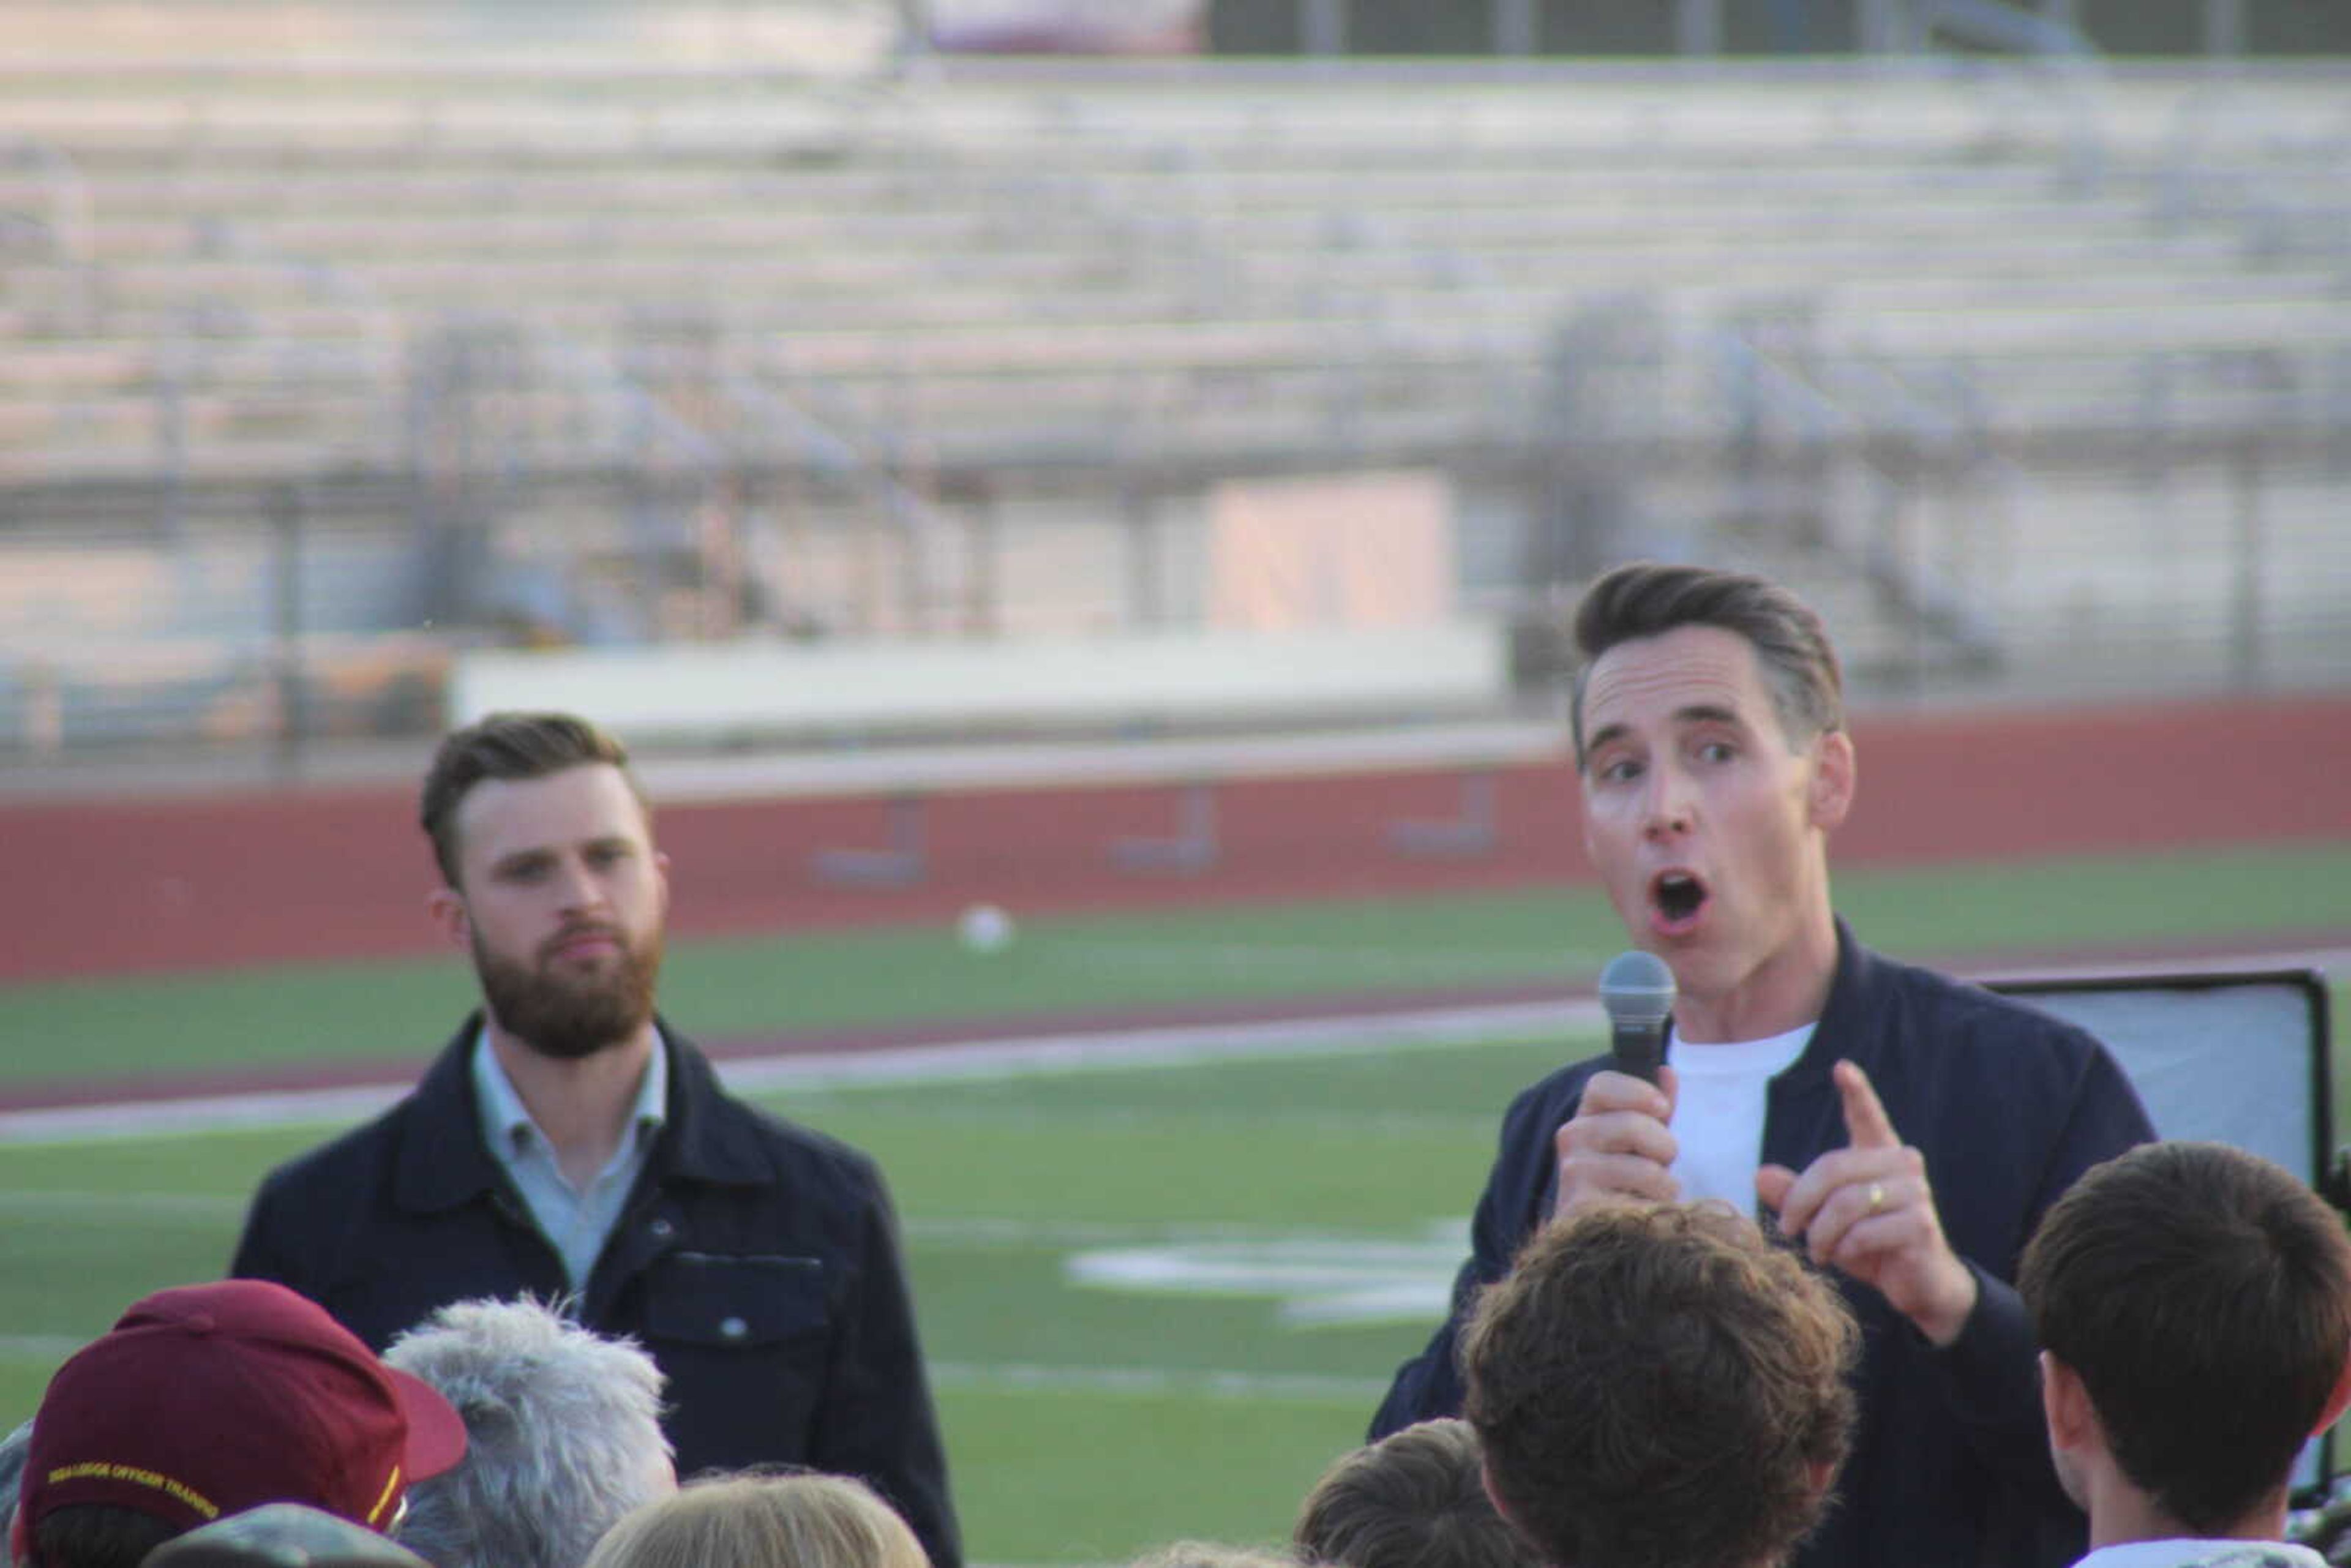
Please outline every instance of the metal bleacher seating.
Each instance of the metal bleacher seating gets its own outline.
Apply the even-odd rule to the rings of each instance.
[[[1465,494],[1463,554],[1501,563],[1467,591],[1501,604],[1542,586],[1511,579],[1531,486],[1565,462],[1632,479],[1614,541],[1768,560],[1843,607],[1856,643],[1915,653],[1926,600],[1971,612],[1960,651],[2024,657],[2058,612],[2161,631],[2239,602],[2180,564],[2238,549],[2243,463],[2262,465],[2266,601],[2321,665],[2346,651],[2339,454],[2351,423],[2351,124],[2340,74],[2305,68],[2213,81],[2116,68],[2035,84],[2023,72],[1912,68],[1402,73],[1256,70],[883,73],[747,67],[707,47],[524,58],[352,53],[280,65],[101,53],[0,65],[0,571],[69,603],[119,570],[107,548],[261,551],[274,487],[333,512],[331,549],[305,573],[304,631],[363,639],[464,609],[417,496],[484,468],[500,482],[468,493],[473,570],[569,574],[542,622],[586,636],[602,601],[622,635],[657,634],[666,623],[611,608],[646,586],[641,498],[601,482],[631,465],[692,488],[728,471],[794,498],[789,612],[811,626],[851,632],[923,623],[871,588],[915,556],[962,561],[935,534],[977,506],[1001,539],[992,625],[1054,631],[1127,615],[1132,561],[1069,510],[1113,517],[1131,487],[1196,488],[1228,475],[1419,465],[1447,469]],[[5,655],[80,671],[127,634],[13,615]],[[141,619],[159,644],[266,644],[268,615],[242,609]],[[1574,350],[1572,324],[1647,322],[1631,362]],[[1938,475],[1896,538],[1872,484]],[[1629,383],[1640,397],[1589,420],[1590,396]],[[266,604],[252,580],[221,604]]]

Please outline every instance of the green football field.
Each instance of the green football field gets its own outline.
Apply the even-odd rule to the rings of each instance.
[[[902,1213],[969,1543],[976,1560],[1019,1563],[1109,1562],[1178,1536],[1274,1539],[1324,1463],[1356,1440],[1395,1364],[1417,1347],[1434,1320],[1508,1095],[1551,1067],[1597,1049],[1593,1037],[1485,1038],[1462,1038],[1137,1062],[1113,1051],[1047,1069],[1015,1062],[865,1084],[816,1076],[759,1092],[768,1104],[869,1148],[890,1172]],[[1588,980],[1623,939],[1595,894],[1552,892],[1029,921],[1006,952],[974,955],[942,930],[875,931],[675,944],[664,989],[674,1022],[707,1040],[778,1040],[798,1031],[925,1020],[971,1023],[1196,1002]],[[219,1273],[254,1178],[327,1130],[318,1125],[0,1145],[0,1423],[28,1415],[56,1362],[145,1290]],[[1924,957],[2067,956],[2140,943],[2237,945],[2351,927],[2351,844],[2148,859],[1841,873],[1840,905],[1876,946]],[[246,1062],[382,1061],[389,1081],[408,1077],[466,1005],[465,975],[453,960],[19,987],[0,992],[0,1083],[120,1078]]]

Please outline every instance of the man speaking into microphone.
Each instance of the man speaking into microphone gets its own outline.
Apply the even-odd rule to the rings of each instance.
[[[2032,1330],[2011,1281],[2038,1218],[2084,1170],[2154,1134],[2137,1096],[2106,1051],[2083,1031],[1976,988],[1871,953],[1832,911],[1826,844],[1855,798],[1856,750],[1844,726],[1840,664],[1817,616],[1776,583],[1699,567],[1634,564],[1593,584],[1573,622],[1579,660],[1572,712],[1587,852],[1635,946],[1665,960],[1674,984],[1669,1053],[1652,1083],[1602,1057],[1553,1073],[1512,1102],[1447,1321],[1423,1354],[1399,1370],[1372,1436],[1459,1409],[1456,1337],[1478,1294],[1549,1221],[1606,1203],[1719,1197],[1760,1216],[1833,1275],[1864,1326],[1856,1441],[1825,1523],[1793,1560],[1799,1568],[1971,1568],[1981,1563],[2063,1568],[2082,1552],[2085,1527],[2047,1460]]]

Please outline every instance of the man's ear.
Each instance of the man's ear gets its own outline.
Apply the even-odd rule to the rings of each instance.
[[[1853,802],[1857,783],[1857,759],[1850,735],[1842,729],[1824,732],[1814,742],[1814,767],[1809,790],[1808,809],[1812,825],[1826,832],[1839,827],[1845,819]]]
[[[1510,1510],[1495,1485],[1489,1463],[1481,1452],[1479,1459],[1479,1478],[1483,1490],[1498,1514],[1515,1530],[1518,1526]]]
[[[470,939],[470,920],[462,894],[450,886],[444,885],[434,890],[427,897],[428,915],[442,927],[444,936],[455,946],[466,947]]]
[[[2346,1363],[2325,1409],[2311,1432],[2314,1437],[2325,1433],[2343,1416],[2347,1406],[2351,1406],[2351,1355],[2346,1355]]]
[[[2077,1451],[2090,1446],[2097,1428],[2096,1416],[2080,1375],[2044,1349],[2039,1354],[2042,1396],[2045,1419],[2053,1448]]]

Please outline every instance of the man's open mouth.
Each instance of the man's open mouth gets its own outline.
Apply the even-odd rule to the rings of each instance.
[[[1708,891],[1703,882],[1693,873],[1678,871],[1668,871],[1658,875],[1650,885],[1653,905],[1666,925],[1675,927],[1685,925],[1697,915],[1707,901]]]

